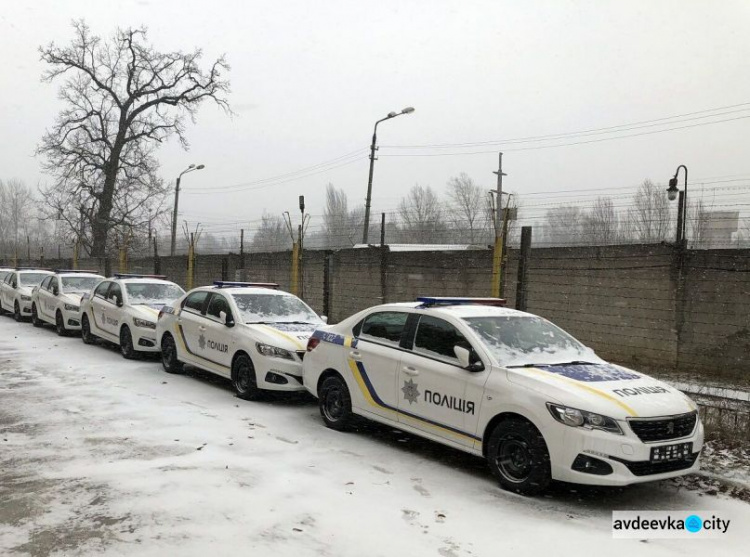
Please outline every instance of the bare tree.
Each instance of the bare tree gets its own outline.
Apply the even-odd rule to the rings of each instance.
[[[657,186],[649,180],[645,180],[640,186],[633,200],[633,205],[628,211],[628,228],[634,235],[633,239],[645,243],[656,243],[668,239],[671,231],[672,213],[673,209],[670,207],[665,188]]]
[[[458,234],[457,240],[462,243],[466,242],[470,244],[478,243],[482,237],[486,235],[489,224],[486,209],[488,195],[465,172],[456,177],[451,178],[448,182],[448,194],[452,203],[452,211],[454,218],[454,227]]]
[[[37,152],[46,157],[45,170],[55,177],[55,181],[45,192],[45,198],[54,213],[59,213],[73,228],[82,215],[91,232],[85,239],[95,257],[105,256],[109,232],[123,224],[137,231],[166,192],[163,182],[157,177],[158,163],[154,155],[157,146],[176,134],[184,148],[188,147],[186,136],[186,118],[194,121],[198,108],[208,99],[229,112],[225,97],[230,87],[222,73],[230,68],[223,57],[213,62],[207,71],[200,68],[201,51],[160,53],[148,44],[146,28],[119,29],[109,41],[94,35],[83,21],[73,23],[75,38],[69,46],[59,47],[53,43],[40,49],[41,58],[49,67],[42,79],[48,82],[66,76],[59,95],[65,105],[52,128],[44,136]],[[79,232],[87,228],[79,225]]]
[[[398,210],[401,222],[400,230],[403,240],[412,243],[439,243],[444,240],[443,236],[446,229],[446,225],[443,219],[443,212],[440,206],[438,196],[430,186],[423,187],[417,184],[411,188],[406,197],[402,198]]]
[[[547,210],[545,214],[545,218],[542,228],[544,243],[548,245],[580,245],[586,243],[583,234],[583,226],[584,214],[580,207],[571,205],[564,205]]]
[[[326,205],[323,217],[323,230],[325,237],[325,247],[331,248],[350,247],[354,244],[353,237],[362,228],[364,217],[364,208],[360,207],[350,211],[348,207],[348,199],[346,194],[343,190],[328,183],[326,190]]]
[[[281,216],[264,213],[261,220],[261,224],[254,234],[252,242],[252,250],[258,252],[262,252],[283,251],[291,248],[291,236]]]
[[[614,206],[612,199],[608,197],[598,197],[595,202],[591,210],[583,216],[582,227],[583,240],[588,244],[593,245],[610,245],[617,242],[619,230],[619,218]]]

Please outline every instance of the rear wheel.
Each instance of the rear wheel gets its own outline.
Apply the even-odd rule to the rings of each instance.
[[[488,441],[487,458],[491,471],[504,489],[526,495],[537,495],[547,488],[551,480],[550,461],[548,449],[542,435],[534,425],[522,418],[512,418],[500,422],[491,433]]]
[[[20,307],[17,301],[14,304],[14,310],[13,317],[17,322],[21,322],[22,320],[22,316]]]
[[[327,427],[340,431],[345,431],[350,429],[354,416],[352,412],[351,398],[349,390],[343,378],[338,375],[333,375],[325,379],[321,386],[319,394],[319,406],[321,415]]]
[[[132,335],[128,326],[126,325],[122,327],[120,334],[120,351],[124,358],[129,359],[136,359],[138,355],[134,348],[133,343]]]
[[[37,311],[36,304],[32,304],[32,311],[31,318],[32,324],[33,326],[38,328],[43,326],[43,323],[39,318]]]
[[[232,382],[235,390],[238,397],[245,400],[257,400],[261,398],[262,392],[257,386],[257,380],[254,366],[250,357],[245,354],[241,354],[235,358],[232,370]]]
[[[181,373],[184,368],[184,364],[178,360],[176,344],[172,336],[168,333],[163,335],[161,343],[161,354],[163,367],[167,373]]]
[[[57,311],[56,316],[56,331],[59,336],[67,336],[69,333],[65,326],[63,315],[60,311]]]
[[[90,323],[87,314],[84,313],[82,316],[81,327],[81,337],[84,344],[95,344],[95,338],[91,331],[90,327]]]

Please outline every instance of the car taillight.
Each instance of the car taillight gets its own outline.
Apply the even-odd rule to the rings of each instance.
[[[310,352],[316,348],[319,344],[320,343],[320,339],[315,337],[311,337],[308,341],[307,346],[307,351]]]

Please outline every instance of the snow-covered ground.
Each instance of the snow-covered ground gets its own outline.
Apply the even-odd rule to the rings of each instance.
[[[273,401],[254,403],[237,400],[226,383],[203,374],[167,375],[156,360],[127,362],[112,348],[83,345],[79,338],[58,338],[54,333],[0,317],[0,555],[172,555],[375,556],[594,555],[621,556],[680,555],[747,555],[750,504],[720,495],[712,496],[667,482],[614,490],[573,488],[559,485],[544,497],[531,499],[503,492],[490,476],[482,460],[374,424],[355,434],[341,434],[324,428],[314,401],[306,397],[278,397]],[[734,520],[729,537],[719,540],[612,540],[611,510],[717,510]]]

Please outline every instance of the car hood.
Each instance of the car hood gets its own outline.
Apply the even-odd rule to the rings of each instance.
[[[159,310],[164,304],[160,304],[159,309],[150,306],[144,305],[135,305],[131,306],[134,316],[151,321],[156,322],[158,318]]]
[[[62,302],[76,305],[80,305],[82,297],[82,293],[71,292],[73,293],[64,293],[62,297]]]
[[[252,331],[254,337],[257,341],[270,344],[278,347],[293,351],[300,351],[306,349],[308,339],[320,324],[294,324],[279,323],[275,324],[246,324],[245,326]]]
[[[608,363],[599,364],[568,364],[522,368],[507,368],[510,381],[546,395],[551,401],[576,408],[603,414],[615,418],[668,416],[690,412],[697,409],[696,404],[680,391],[659,380],[623,367]]]
[[[27,286],[18,286],[17,290],[16,290],[19,295],[24,295],[29,296],[33,293],[32,292],[33,287]]]

